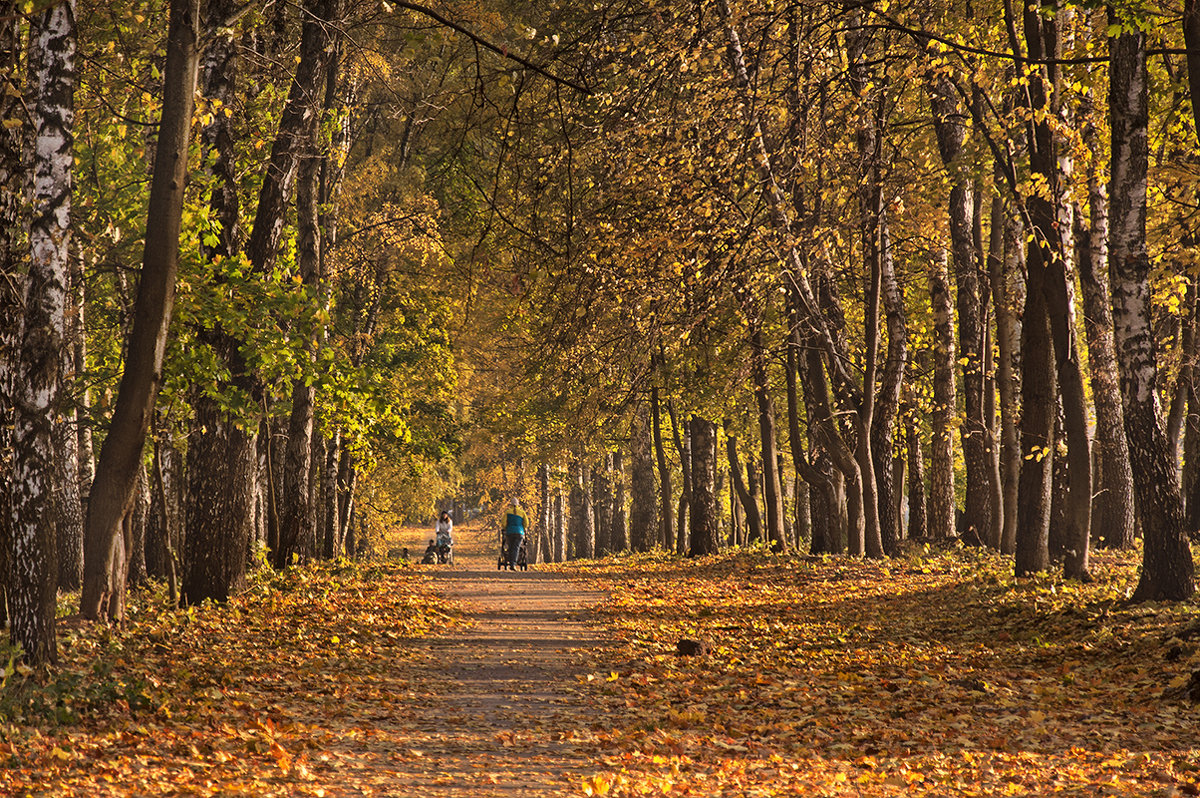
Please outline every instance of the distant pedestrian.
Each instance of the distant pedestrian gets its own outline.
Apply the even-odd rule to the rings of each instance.
[[[511,570],[516,570],[520,550],[523,543],[527,524],[526,516],[521,508],[519,497],[514,497],[507,509],[502,528],[507,567]]]

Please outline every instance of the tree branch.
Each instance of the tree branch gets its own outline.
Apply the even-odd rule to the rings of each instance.
[[[555,75],[544,68],[519,55],[510,52],[506,47],[494,44],[481,36],[450,20],[424,5],[416,3],[399,1],[393,5],[422,14],[467,37],[475,43],[507,59],[512,60],[558,84],[566,85],[587,96],[592,96],[593,92],[586,87],[569,79]]]

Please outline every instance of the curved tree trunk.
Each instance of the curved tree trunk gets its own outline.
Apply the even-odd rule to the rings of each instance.
[[[168,330],[173,308],[193,103],[199,56],[199,0],[175,0],[171,5],[162,117],[156,147],[142,272],[123,373],[110,428],[101,449],[89,502],[85,535],[85,573],[80,612],[89,619],[112,618],[105,609],[114,595],[124,593],[125,585],[117,582],[116,548],[122,520],[132,508],[145,441],[160,383]],[[124,606],[119,597],[115,606]]]
[[[727,418],[724,423],[725,427],[727,457],[729,464],[732,484],[737,498],[745,513],[746,522],[749,529],[748,538],[752,540],[761,539],[762,529],[762,522],[757,503],[749,491],[742,474],[742,467],[737,449],[737,437],[731,433],[730,422]]]

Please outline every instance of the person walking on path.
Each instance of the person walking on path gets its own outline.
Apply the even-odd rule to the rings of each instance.
[[[516,570],[520,549],[523,542],[527,523],[525,514],[521,508],[519,498],[514,497],[507,509],[502,531],[508,570]]]
[[[437,544],[439,562],[452,564],[452,551],[453,541],[452,537],[453,523],[448,512],[442,511],[435,525],[435,536]]]

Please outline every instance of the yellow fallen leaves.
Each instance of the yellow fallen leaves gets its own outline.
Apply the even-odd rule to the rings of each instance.
[[[591,667],[622,674],[613,683],[586,682],[611,726],[600,745],[617,752],[604,776],[625,778],[619,796],[683,793],[678,785],[656,792],[652,779],[673,762],[683,774],[670,780],[697,795],[915,796],[1033,794],[1094,795],[1200,794],[1200,751],[1183,723],[1200,723],[1200,709],[1177,701],[1163,706],[1160,692],[1178,673],[1160,651],[1163,631],[1188,622],[1194,607],[1122,608],[1111,601],[1113,581],[1136,579],[1136,559],[1102,552],[1098,567],[1105,584],[1059,584],[1053,575],[1013,582],[1010,560],[980,552],[923,553],[915,563],[777,558],[759,554],[724,555],[699,562],[662,558],[619,558],[579,568],[599,584],[619,584],[601,611],[620,649],[602,652]],[[703,660],[675,657],[674,642],[683,637],[713,641]],[[585,779],[588,795],[604,785]]]
[[[614,783],[614,779],[602,774],[600,774],[588,779],[584,779],[581,786],[584,796],[601,796],[608,795]]]

